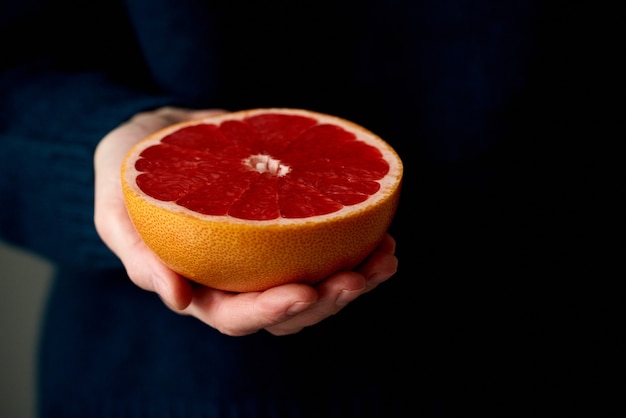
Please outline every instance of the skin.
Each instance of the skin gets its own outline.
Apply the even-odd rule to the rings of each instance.
[[[95,226],[104,243],[120,258],[132,282],[143,289],[157,293],[164,303],[173,311],[183,315],[191,315],[210,326],[227,335],[240,336],[251,334],[263,329],[274,335],[287,335],[296,333],[337,313],[355,299],[373,289],[396,273],[398,260],[394,255],[395,241],[390,235],[386,235],[382,243],[357,270],[336,273],[314,286],[302,284],[289,284],[275,287],[262,292],[232,293],[196,285],[166,267],[145,245],[136,232],[126,212],[123,199],[119,174],[123,158],[133,145],[151,133],[174,123],[190,119],[203,118],[226,112],[222,110],[194,110],[166,107],[154,111],[139,113],[104,137],[99,144],[94,155],[95,183]]]

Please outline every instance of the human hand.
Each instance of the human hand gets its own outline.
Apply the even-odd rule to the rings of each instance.
[[[153,111],[140,113],[105,136],[97,147],[94,157],[95,181],[95,208],[94,219],[96,228],[103,241],[120,258],[131,280],[140,288],[157,293],[166,305],[175,312],[186,315],[191,315],[227,335],[240,336],[254,333],[263,329],[275,335],[284,335],[296,333],[308,326],[313,325],[338,312],[349,303],[391,277],[396,272],[395,241],[387,234],[380,245],[356,271],[335,273],[314,286],[302,284],[290,284],[278,286],[262,292],[233,293],[196,285],[165,266],[143,242],[137,233],[126,211],[120,181],[120,167],[125,156],[132,146],[151,133],[177,122],[220,114],[222,110],[192,110],[167,107]]]

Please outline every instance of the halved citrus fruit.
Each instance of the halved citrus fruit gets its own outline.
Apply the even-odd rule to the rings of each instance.
[[[393,218],[399,198],[403,167],[398,155],[384,140],[362,127],[341,118],[306,110],[278,108],[240,111],[176,124],[154,133],[137,144],[127,155],[122,167],[122,182],[125,201],[130,218],[143,240],[169,268],[192,280],[210,287],[236,292],[256,291],[291,282],[315,283],[337,271],[353,269],[378,246]]]

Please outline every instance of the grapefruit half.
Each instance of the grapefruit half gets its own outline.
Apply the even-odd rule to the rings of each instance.
[[[398,204],[403,170],[401,159],[390,145],[367,129],[341,118],[302,109],[272,108],[245,110],[176,124],[152,134],[134,146],[127,155],[121,169],[122,186],[128,214],[142,239],[168,267],[191,280],[210,287],[235,292],[260,291],[277,285],[295,282],[313,284],[338,271],[353,269],[377,247],[391,223]]]

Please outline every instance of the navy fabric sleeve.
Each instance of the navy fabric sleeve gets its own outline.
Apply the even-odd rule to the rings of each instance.
[[[120,265],[98,238],[93,225],[93,151],[102,137],[137,112],[167,105],[194,107],[208,106],[214,81],[211,48],[211,24],[205,19],[202,26],[186,24],[199,14],[212,16],[202,11],[208,3],[197,0],[174,5],[168,0],[157,0],[149,3],[135,0],[126,2],[97,0],[86,4],[45,0],[33,0],[23,3],[0,3],[0,36],[6,40],[0,67],[0,238],[38,253],[56,262],[101,267]]]
[[[93,225],[93,152],[99,140],[111,130],[137,112],[167,104],[168,98],[154,96],[122,86],[102,73],[92,72],[65,72],[39,64],[5,71],[0,77],[0,194],[2,202],[0,206],[0,237],[12,243],[38,253],[56,262],[96,266],[117,265],[118,261],[101,242]]]

